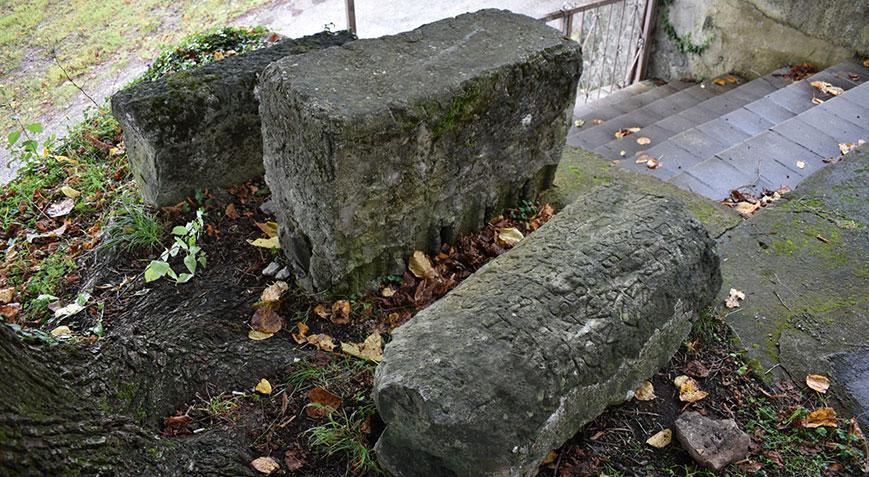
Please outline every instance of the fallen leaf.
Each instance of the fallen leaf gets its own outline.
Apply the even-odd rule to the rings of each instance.
[[[796,163],[795,162],[797,168],[804,169],[806,165],[807,164],[803,161],[798,160]]]
[[[648,168],[652,169],[656,169],[660,165],[660,161],[654,156],[644,152],[638,154],[635,160],[635,164],[645,164]]]
[[[614,135],[616,139],[619,139],[632,134],[640,131],[642,129],[639,127],[631,127],[627,128],[623,128],[615,132]]]
[[[844,91],[842,88],[834,86],[828,82],[818,81],[813,81],[809,84],[824,93],[826,93],[834,96],[838,96],[844,93]]]
[[[750,218],[762,205],[758,202],[753,203],[745,201],[737,203],[733,208],[744,218]]]
[[[272,303],[279,301],[282,295],[289,289],[289,285],[283,281],[277,281],[272,284],[263,290],[260,299],[261,302]]]
[[[656,169],[660,166],[660,162],[656,159],[651,159],[646,162],[646,164],[647,168],[652,169]]]
[[[226,207],[224,212],[226,217],[230,219],[231,220],[235,220],[239,218],[240,218],[240,216],[236,209],[235,205],[233,203],[229,203]]]
[[[696,360],[693,360],[686,365],[683,371],[687,374],[694,377],[704,378],[708,376],[710,372],[703,364]]]
[[[807,386],[812,389],[822,394],[826,393],[830,385],[829,379],[826,376],[814,374],[810,374],[806,376],[805,381]]]
[[[381,295],[386,298],[389,298],[395,295],[395,290],[388,286],[384,287],[381,291]]]
[[[341,350],[345,353],[362,359],[366,359],[377,363],[382,360],[382,339],[378,333],[374,332],[366,338],[364,342],[360,344],[352,343],[341,343]]]
[[[635,390],[634,395],[637,400],[644,401],[650,401],[656,399],[653,384],[649,381],[645,381]]]
[[[692,403],[703,399],[708,396],[708,393],[699,389],[699,386],[695,380],[685,375],[681,375],[674,379],[674,383],[679,389],[679,399],[684,402]]]
[[[808,428],[827,427],[837,427],[836,414],[835,409],[828,407],[824,407],[813,411],[805,418],[801,422],[802,427]]]
[[[271,457],[265,456],[267,457],[260,457],[253,460],[250,464],[254,469],[263,474],[268,475],[272,473],[280,468],[279,464]]]
[[[259,393],[269,395],[272,393],[272,387],[269,381],[264,378],[256,385],[254,390]]]
[[[625,157],[627,153],[626,152],[625,150],[620,150],[619,154],[621,157]]]
[[[429,273],[433,271],[431,263],[426,255],[420,251],[414,251],[408,262],[408,268],[414,276],[421,278],[425,277]]]
[[[330,311],[326,309],[324,305],[320,304],[318,304],[313,308],[312,312],[317,316],[323,319],[329,319],[330,315]]]
[[[745,300],[745,295],[743,292],[739,291],[734,288],[731,288],[728,296],[725,302],[725,306],[730,309],[740,307],[740,300]]]
[[[606,121],[602,119],[593,119],[592,122],[593,125],[600,125],[604,123]]]
[[[351,306],[348,300],[339,300],[332,304],[330,321],[335,324],[340,325],[348,324],[350,321]]]
[[[863,441],[865,437],[855,417],[851,416],[849,423],[849,429],[848,433],[859,441]]]
[[[280,245],[278,237],[274,236],[275,237],[264,238],[260,238],[253,240],[247,240],[248,243],[256,247],[271,249],[280,249]]]
[[[316,335],[307,336],[306,339],[307,343],[314,345],[323,350],[331,352],[335,349],[336,345],[335,345],[331,336],[324,334],[314,334]]]
[[[816,105],[819,105],[824,103],[824,100],[821,99],[816,97],[813,95],[812,99],[812,103]]]
[[[863,66],[869,68],[869,59],[865,59],[863,62]]]
[[[581,128],[585,123],[585,121],[581,119],[576,119],[578,120],[575,120],[574,124],[576,128]]]
[[[838,145],[841,155],[845,155],[857,148],[857,147],[862,145],[867,141],[860,139],[855,143],[841,143]]]
[[[513,227],[506,228],[500,228],[497,233],[496,240],[498,244],[504,247],[510,247],[514,246],[524,238],[524,235],[517,229]]]
[[[342,399],[338,396],[321,387],[313,387],[307,394],[310,404],[305,409],[306,414],[310,417],[315,418],[320,418],[337,409],[342,404]]]
[[[65,196],[69,198],[74,199],[80,196],[81,192],[69,186],[64,185],[66,186],[62,186],[60,190]]]
[[[249,339],[257,341],[267,339],[272,337],[274,333],[266,333],[251,329],[248,334]]]
[[[647,145],[651,143],[651,139],[643,136],[644,137],[638,137],[636,140],[637,144],[642,145]]]
[[[546,456],[540,463],[541,466],[545,466],[555,462],[556,458],[557,460],[558,454],[554,451],[550,451]]]
[[[250,325],[253,330],[265,334],[272,335],[282,329],[283,324],[283,320],[273,308],[265,306],[263,307],[257,308],[250,321]]]
[[[276,237],[278,234],[278,226],[276,222],[271,221],[263,223],[255,222],[256,226],[269,238]]]
[[[50,218],[55,218],[67,215],[71,212],[75,205],[75,200],[71,198],[66,198],[59,202],[53,204],[46,209],[46,213]]]
[[[27,234],[26,239],[27,243],[38,243],[44,241],[51,241],[47,239],[55,239],[61,237],[65,232],[69,222],[64,222],[64,224],[57,228],[48,232],[39,234]]]
[[[656,448],[663,448],[667,446],[671,443],[672,439],[672,429],[665,429],[660,431],[649,438],[646,442],[649,445]]]
[[[15,287],[10,287],[6,288],[0,289],[0,304],[5,304],[9,303],[13,300],[15,293]]]
[[[0,306],[0,315],[7,320],[13,320],[17,317],[20,312],[22,308],[21,304],[17,303],[12,303]]]
[[[301,448],[297,447],[293,447],[285,452],[284,458],[284,462],[287,467],[289,471],[293,472],[297,471],[303,467],[306,462],[303,457],[303,452]]]
[[[298,333],[292,333],[291,335],[296,343],[301,344],[307,344],[307,335],[309,328],[305,323],[301,322],[297,322],[296,325],[297,325]]]
[[[72,335],[72,330],[67,326],[63,325],[55,328],[50,331],[50,335],[54,337],[67,337]]]

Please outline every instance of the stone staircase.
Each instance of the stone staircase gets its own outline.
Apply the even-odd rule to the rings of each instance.
[[[775,190],[783,186],[793,187],[809,175],[825,165],[825,159],[839,156],[839,143],[855,143],[860,139],[869,140],[869,84],[864,84],[869,77],[869,70],[859,60],[849,60],[798,81],[788,80],[786,67],[747,82],[728,74],[716,80],[695,83],[679,81],[661,84],[650,81],[640,82],[596,102],[579,105],[574,110],[575,125],[567,136],[567,143],[595,152],[625,168],[649,174],[715,200],[725,198],[732,189],[746,188]],[[814,81],[827,82],[846,91],[838,96],[824,93],[809,84]],[[644,154],[643,159],[655,159],[658,163],[655,169],[635,159]],[[641,128],[636,132],[620,138],[615,133],[626,128]]]

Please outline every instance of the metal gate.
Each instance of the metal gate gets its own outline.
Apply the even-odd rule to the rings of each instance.
[[[588,0],[578,5],[568,7],[545,16],[541,20],[554,27],[561,29],[563,33],[581,44],[583,55],[583,72],[578,91],[578,103],[593,101],[643,79],[648,58],[648,49],[655,5],[655,0]]]

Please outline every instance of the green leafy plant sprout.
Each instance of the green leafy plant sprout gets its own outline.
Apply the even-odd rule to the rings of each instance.
[[[159,260],[152,260],[146,268],[144,274],[146,283],[157,280],[167,275],[177,283],[186,283],[195,275],[198,265],[206,267],[206,256],[197,243],[201,232],[204,227],[203,210],[199,209],[195,219],[184,226],[175,226],[171,232],[174,238],[174,242],[170,248],[163,250]],[[183,263],[187,271],[179,274],[174,271],[168,260],[177,256],[183,251],[184,253]]]
[[[19,129],[9,133],[7,137],[7,147],[14,157],[26,164],[30,164],[40,158],[40,145],[36,138],[32,136],[43,132],[42,124],[36,123],[29,124],[21,124]],[[55,141],[55,136],[51,135],[43,141],[42,147],[45,155],[50,151]]]

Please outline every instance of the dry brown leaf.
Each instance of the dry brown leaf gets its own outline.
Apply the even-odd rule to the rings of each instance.
[[[308,416],[314,418],[320,418],[337,409],[342,404],[342,399],[338,396],[321,387],[315,387],[308,392],[307,396],[311,404],[305,407],[305,411]]]
[[[49,334],[54,337],[67,337],[72,335],[72,330],[67,326],[63,325],[55,328],[51,330]]]
[[[0,289],[0,304],[6,304],[10,303],[13,299],[15,294],[15,287],[10,287],[6,288]]]
[[[330,321],[335,324],[340,325],[348,324],[350,320],[351,307],[349,301],[345,300],[339,300],[332,304]]]
[[[20,312],[22,308],[21,303],[9,303],[0,307],[0,315],[7,320],[13,320],[17,317]]]
[[[428,257],[422,251],[414,251],[408,262],[408,268],[415,277],[419,278],[423,278],[429,273],[433,271],[433,269]]]
[[[382,360],[382,340],[378,332],[374,332],[366,338],[364,342],[359,344],[345,342],[341,344],[341,350],[345,353],[362,359],[366,359],[378,363]]]
[[[857,148],[857,147],[862,145],[867,141],[860,139],[855,143],[841,143],[838,145],[841,155],[845,155]]]
[[[638,137],[636,140],[637,144],[642,145],[646,145],[651,144],[651,139],[647,137],[643,136],[642,137]]]
[[[740,307],[740,300],[745,300],[745,295],[743,292],[739,291],[734,288],[731,288],[728,296],[725,302],[725,306],[730,309]]]
[[[672,439],[672,429],[665,429],[650,437],[646,442],[649,445],[656,448],[663,448],[667,446],[671,443]]]
[[[812,103],[816,105],[819,105],[824,103],[824,100],[821,99],[814,96],[812,98]]]
[[[259,393],[269,395],[272,393],[272,387],[269,381],[264,378],[256,385],[254,390]]]
[[[251,329],[248,334],[249,339],[257,341],[264,340],[272,337],[274,333],[266,333]]]
[[[813,411],[805,418],[802,421],[801,425],[806,428],[829,427],[837,427],[836,414],[835,409],[828,407],[824,407]]]
[[[683,371],[687,374],[694,377],[704,378],[708,376],[710,372],[707,367],[697,360],[693,360],[686,365]]]
[[[624,137],[640,131],[642,129],[639,127],[631,127],[627,128],[623,128],[615,132],[614,135],[616,139],[620,139]]]
[[[251,467],[252,467],[259,472],[265,475],[269,475],[274,472],[280,468],[279,464],[271,457],[266,456],[257,458],[250,462]]]
[[[744,218],[750,218],[762,205],[758,202],[753,203],[745,201],[737,203],[733,208]]]
[[[636,399],[642,401],[648,401],[656,399],[653,384],[649,381],[645,381],[640,385],[634,393]]]
[[[271,303],[279,301],[282,295],[289,289],[289,285],[283,281],[277,281],[264,289],[261,295],[260,300],[262,302]]]
[[[276,237],[278,233],[278,226],[276,222],[271,221],[263,223],[255,222],[256,226],[269,238]]]
[[[389,286],[385,287],[381,290],[381,295],[386,298],[390,298],[391,297],[395,294],[395,290]]]
[[[264,238],[260,238],[253,240],[246,240],[251,245],[257,247],[269,249],[280,249],[280,245],[278,237],[274,236],[275,237]]]
[[[863,433],[855,417],[851,416],[849,423],[849,435],[853,436],[859,441],[863,441],[865,438]]]
[[[517,229],[513,227],[506,228],[500,228],[497,233],[496,238],[497,243],[503,247],[510,247],[514,246],[524,238],[524,235]]]
[[[826,93],[834,96],[838,96],[844,93],[844,91],[842,88],[834,86],[828,82],[818,81],[813,81],[809,84],[824,93]]]
[[[806,376],[805,382],[807,386],[812,389],[822,394],[826,393],[830,385],[830,381],[826,376],[814,374],[810,374]]]
[[[301,322],[297,322],[296,325],[297,325],[298,333],[293,333],[291,334],[293,338],[296,343],[301,344],[307,344],[307,335],[309,328],[305,323]]]
[[[698,383],[693,379],[685,375],[681,375],[674,379],[674,383],[679,389],[679,399],[684,402],[692,403],[703,399],[708,396],[708,393],[699,389]]]
[[[234,204],[233,203],[229,203],[226,207],[224,212],[226,217],[231,220],[235,220],[239,218],[240,218],[240,216],[236,209]]]
[[[646,162],[646,164],[647,168],[652,169],[656,169],[660,166],[660,162],[656,159],[651,159]]]
[[[797,168],[804,169],[806,165],[807,164],[803,161],[799,160],[795,162]]]
[[[307,336],[306,339],[307,343],[314,345],[323,350],[331,352],[335,349],[336,345],[335,345],[331,336],[324,334],[314,334],[316,335]]]
[[[330,315],[330,311],[326,309],[325,305],[319,304],[313,308],[312,313],[320,318],[325,319],[329,319]]]
[[[869,59],[865,59],[863,62],[863,66],[869,68]]]
[[[264,306],[257,309],[251,318],[250,325],[253,330],[265,334],[271,335],[281,330],[283,325],[283,321],[273,308]]]
[[[284,462],[287,467],[289,471],[293,472],[297,471],[303,467],[306,462],[303,456],[303,451],[298,447],[293,447],[285,452],[284,458]]]
[[[602,119],[593,119],[592,122],[593,125],[600,125],[604,123],[606,121]]]
[[[72,198],[66,198],[61,201],[53,204],[46,209],[46,213],[50,218],[55,218],[67,215],[71,212],[75,205],[75,200]]]

